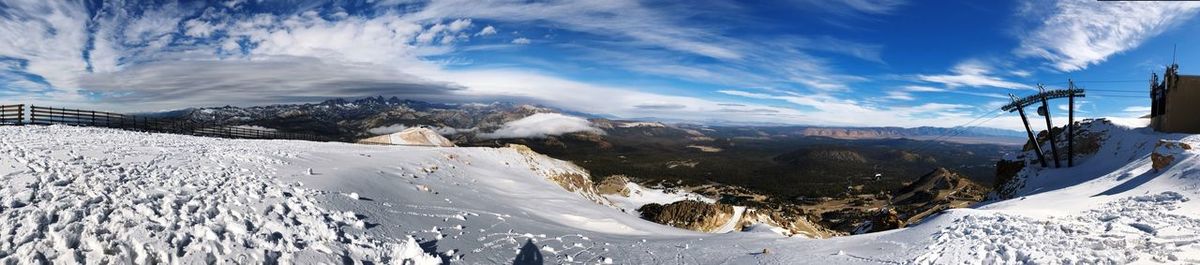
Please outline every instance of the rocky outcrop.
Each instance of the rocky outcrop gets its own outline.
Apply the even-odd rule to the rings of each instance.
[[[974,182],[956,173],[944,168],[938,168],[919,178],[915,181],[896,191],[892,199],[892,208],[899,216],[900,224],[917,222],[926,217],[946,209],[965,207],[982,200],[988,191],[985,187]]]
[[[630,192],[627,185],[629,183],[629,179],[623,175],[610,175],[601,180],[597,186],[597,191],[603,195],[619,195],[624,197],[628,197]]]
[[[1177,141],[1159,140],[1156,144],[1153,152],[1151,155],[1152,166],[1156,173],[1157,172],[1169,166],[1175,159],[1175,155],[1187,150],[1191,150],[1192,148],[1189,144]]]
[[[1025,167],[1026,166],[1025,161],[1019,160],[1008,160],[1002,159],[997,162],[995,168],[995,182],[993,185],[993,189],[1000,198],[1007,199],[1011,196],[1007,195],[1010,193],[1008,186]]]
[[[824,227],[811,220],[809,215],[802,209],[793,205],[785,205],[776,209],[747,209],[737,224],[744,230],[758,224],[764,224],[779,228],[786,230],[783,234],[788,236],[799,235],[810,238],[828,238],[845,234]]]
[[[728,222],[733,216],[734,210],[732,206],[724,204],[714,204],[693,200],[684,200],[664,205],[655,203],[647,204],[638,209],[643,219],[649,220],[658,223],[691,230],[709,232],[718,228]]]
[[[996,177],[993,194],[989,195],[989,199],[1010,199],[1020,190],[1025,189],[1025,176],[1041,168],[1037,164],[1036,155],[1033,151],[1032,142],[1027,141],[1024,147],[1024,152],[1016,156],[1016,160],[1000,160],[996,166]],[[1088,119],[1072,124],[1076,128],[1074,139],[1074,163],[1078,165],[1091,155],[1097,153],[1108,136],[1108,130],[1104,128],[1113,124],[1105,119]],[[1053,131],[1060,151],[1066,150],[1067,146],[1066,136],[1062,127],[1054,127]],[[1041,131],[1036,137],[1043,146],[1043,152],[1049,153],[1047,131]],[[1031,168],[1027,165],[1035,165]]]
[[[856,231],[855,234],[878,232],[901,228],[905,226],[906,224],[895,210],[891,208],[884,208],[871,217],[869,221],[867,222]]]
[[[508,148],[513,149],[524,157],[529,169],[557,184],[565,190],[576,193],[587,199],[602,205],[612,205],[612,203],[599,194],[587,171],[570,162],[559,160],[543,155],[532,150],[525,146],[516,144],[509,144]]]

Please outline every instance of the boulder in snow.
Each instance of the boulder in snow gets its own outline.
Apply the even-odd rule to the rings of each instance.
[[[1175,159],[1175,154],[1179,154],[1185,150],[1190,150],[1191,146],[1186,143],[1175,141],[1159,140],[1155,147],[1154,151],[1151,155],[1152,165],[1153,169],[1157,172],[1169,166]]]

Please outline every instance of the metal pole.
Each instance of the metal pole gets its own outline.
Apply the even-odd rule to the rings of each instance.
[[[1061,167],[1058,157],[1057,148],[1055,141],[1051,119],[1050,108],[1049,110],[1047,100],[1043,93],[1042,100],[1042,107],[1045,111],[1045,117],[1047,128],[1047,135],[1049,142],[1051,146],[1052,154],[1056,168]],[[1041,85],[1038,86],[1041,88]]]
[[[1073,139],[1075,135],[1073,130],[1074,126],[1074,114],[1074,106],[1075,88],[1072,80],[1069,79],[1069,89],[1068,87],[1069,94],[1068,95],[1069,103],[1068,105],[1069,113],[1067,129],[1067,143],[1068,141],[1067,159],[1068,167],[1073,167],[1074,148],[1073,147]]]
[[[1048,163],[1046,161],[1039,144],[1032,132],[1031,127],[1021,106],[1018,106],[1017,109],[1027,133],[1028,136],[1033,145],[1035,152],[1040,162],[1043,167],[1048,167]],[[1012,101],[1016,102],[1015,97]]]

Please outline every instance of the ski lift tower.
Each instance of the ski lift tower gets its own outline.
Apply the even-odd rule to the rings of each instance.
[[[1074,130],[1074,97],[1085,97],[1084,90],[1074,86],[1073,81],[1069,81],[1069,89],[1048,90],[1041,84],[1038,85],[1039,93],[1018,99],[1015,95],[1009,94],[1010,98],[1012,102],[1002,107],[1001,110],[1019,113],[1025,129],[1040,162],[1043,167],[1049,167],[1041,147],[1034,134],[1024,111],[1024,107],[1041,102],[1041,106],[1037,110],[1037,114],[1045,117],[1047,128],[1047,136],[1051,149],[1051,153],[1054,159],[1055,167],[1060,167],[1060,163],[1051,120],[1050,110],[1047,103],[1049,99],[1068,98],[1068,108],[1069,116],[1068,125],[1066,126],[1068,143],[1067,152],[1068,167],[1073,167],[1073,162],[1074,150],[1073,146]]]

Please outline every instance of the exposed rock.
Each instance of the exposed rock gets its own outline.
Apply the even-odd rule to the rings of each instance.
[[[1175,141],[1159,140],[1151,156],[1152,164],[1153,169],[1157,172],[1169,166],[1175,159],[1175,154],[1179,154],[1185,150],[1190,150],[1192,149],[1190,145],[1186,143]]]
[[[739,221],[738,225],[744,229],[752,226],[756,224],[764,224],[788,230],[787,236],[800,235],[811,238],[828,238],[845,234],[824,227],[811,220],[809,215],[802,209],[794,205],[784,205],[777,209],[747,209]]]
[[[619,195],[624,197],[628,197],[630,192],[627,186],[629,180],[626,176],[622,175],[611,175],[606,177],[597,185],[597,189],[599,193],[605,195],[610,194],[614,194]]]
[[[734,210],[732,206],[724,204],[712,204],[704,202],[692,200],[684,200],[664,205],[653,203],[645,205],[638,209],[644,219],[658,223],[691,230],[708,232],[714,230],[729,221],[733,214]]]
[[[875,214],[865,226],[861,228],[859,232],[866,233],[878,232],[901,228],[905,226],[905,221],[901,220],[899,215],[893,208],[885,208]]]
[[[995,181],[993,189],[997,191],[997,195],[1005,199],[1009,198],[1009,192],[1005,187],[1018,175],[1020,171],[1024,169],[1026,165],[1024,161],[1020,160],[1005,160],[1004,159],[997,161],[996,166]]]
[[[923,176],[912,183],[898,190],[892,200],[893,208],[899,215],[903,223],[914,223],[928,216],[949,208],[958,208],[968,206],[983,199],[987,191],[986,188],[956,173],[943,168],[938,168]]]
[[[568,191],[577,193],[586,198],[602,205],[611,205],[613,204],[598,193],[587,171],[570,162],[554,159],[536,152],[523,145],[513,144],[507,146],[524,156],[529,169],[543,176]],[[556,165],[543,166],[544,163],[550,163]]]

